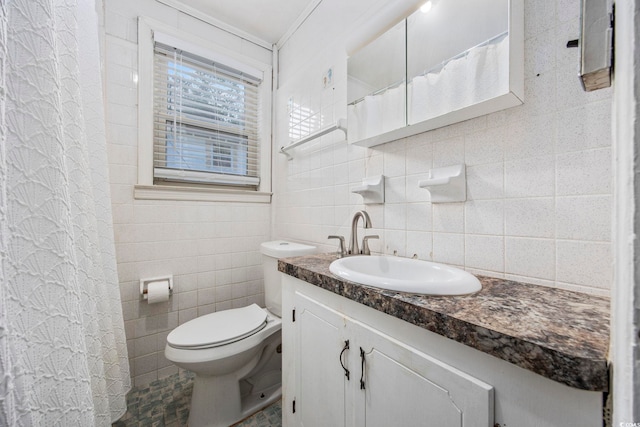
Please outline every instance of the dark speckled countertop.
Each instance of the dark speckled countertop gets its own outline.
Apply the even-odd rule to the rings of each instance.
[[[580,389],[595,391],[608,391],[609,298],[528,284],[477,275],[484,289],[473,295],[437,297],[383,290],[346,281],[330,273],[329,264],[337,257],[333,254],[321,254],[278,260],[279,271],[466,345],[504,360],[558,382]]]

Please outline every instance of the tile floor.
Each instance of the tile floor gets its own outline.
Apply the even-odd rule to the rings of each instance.
[[[193,375],[187,371],[182,371],[177,374],[155,381],[144,387],[133,387],[127,396],[127,412],[121,419],[114,423],[112,427],[179,427],[186,426],[189,413],[189,404],[191,397],[193,382]],[[249,418],[235,425],[235,427],[281,427],[282,423],[280,400]]]

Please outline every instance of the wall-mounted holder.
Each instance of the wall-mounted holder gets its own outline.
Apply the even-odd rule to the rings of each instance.
[[[465,202],[466,198],[466,173],[465,164],[460,164],[451,166],[436,168],[430,170],[428,179],[419,181],[418,187],[426,189],[431,193],[431,203]]]
[[[143,300],[150,300],[149,295],[151,294],[153,302],[157,302],[166,300],[164,297],[168,298],[172,293],[173,289],[173,275],[152,278],[140,279],[140,295]],[[165,293],[165,288],[168,288],[166,294]]]
[[[380,204],[385,202],[385,194],[384,175],[377,175],[379,176],[368,177],[363,179],[362,185],[351,188],[351,192],[359,194],[362,196],[365,204]]]

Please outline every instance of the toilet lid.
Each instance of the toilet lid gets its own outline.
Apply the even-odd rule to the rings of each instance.
[[[265,327],[267,322],[267,312],[255,304],[246,307],[226,310],[205,315],[189,321],[175,328],[167,337],[167,343],[173,348],[194,349],[209,348],[228,344],[240,340],[257,332]]]

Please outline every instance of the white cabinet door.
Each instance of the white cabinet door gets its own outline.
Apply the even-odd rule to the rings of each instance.
[[[493,388],[488,385],[369,326],[351,318],[306,295],[296,291],[291,299],[296,319],[286,325],[291,331],[289,342],[282,343],[293,371],[292,393],[284,393],[290,401],[282,406],[291,408],[285,418],[285,426],[324,427],[393,427],[397,426],[472,427],[493,427]],[[344,374],[349,368],[349,380]],[[344,348],[348,339],[349,349]]]
[[[361,359],[356,373],[358,386],[364,387],[356,398],[356,424],[370,427],[407,426],[462,427],[484,427],[493,426],[493,388],[486,384],[423,353],[373,329],[357,321],[351,321],[346,327],[357,346],[358,355]]]
[[[296,391],[295,396],[295,424],[307,427],[336,427],[345,426],[345,372],[342,367],[340,357],[345,344],[344,331],[345,318],[337,312],[296,292],[294,297],[295,311],[295,320],[292,324],[297,347],[294,354]],[[349,350],[345,350],[342,360],[344,361]]]

